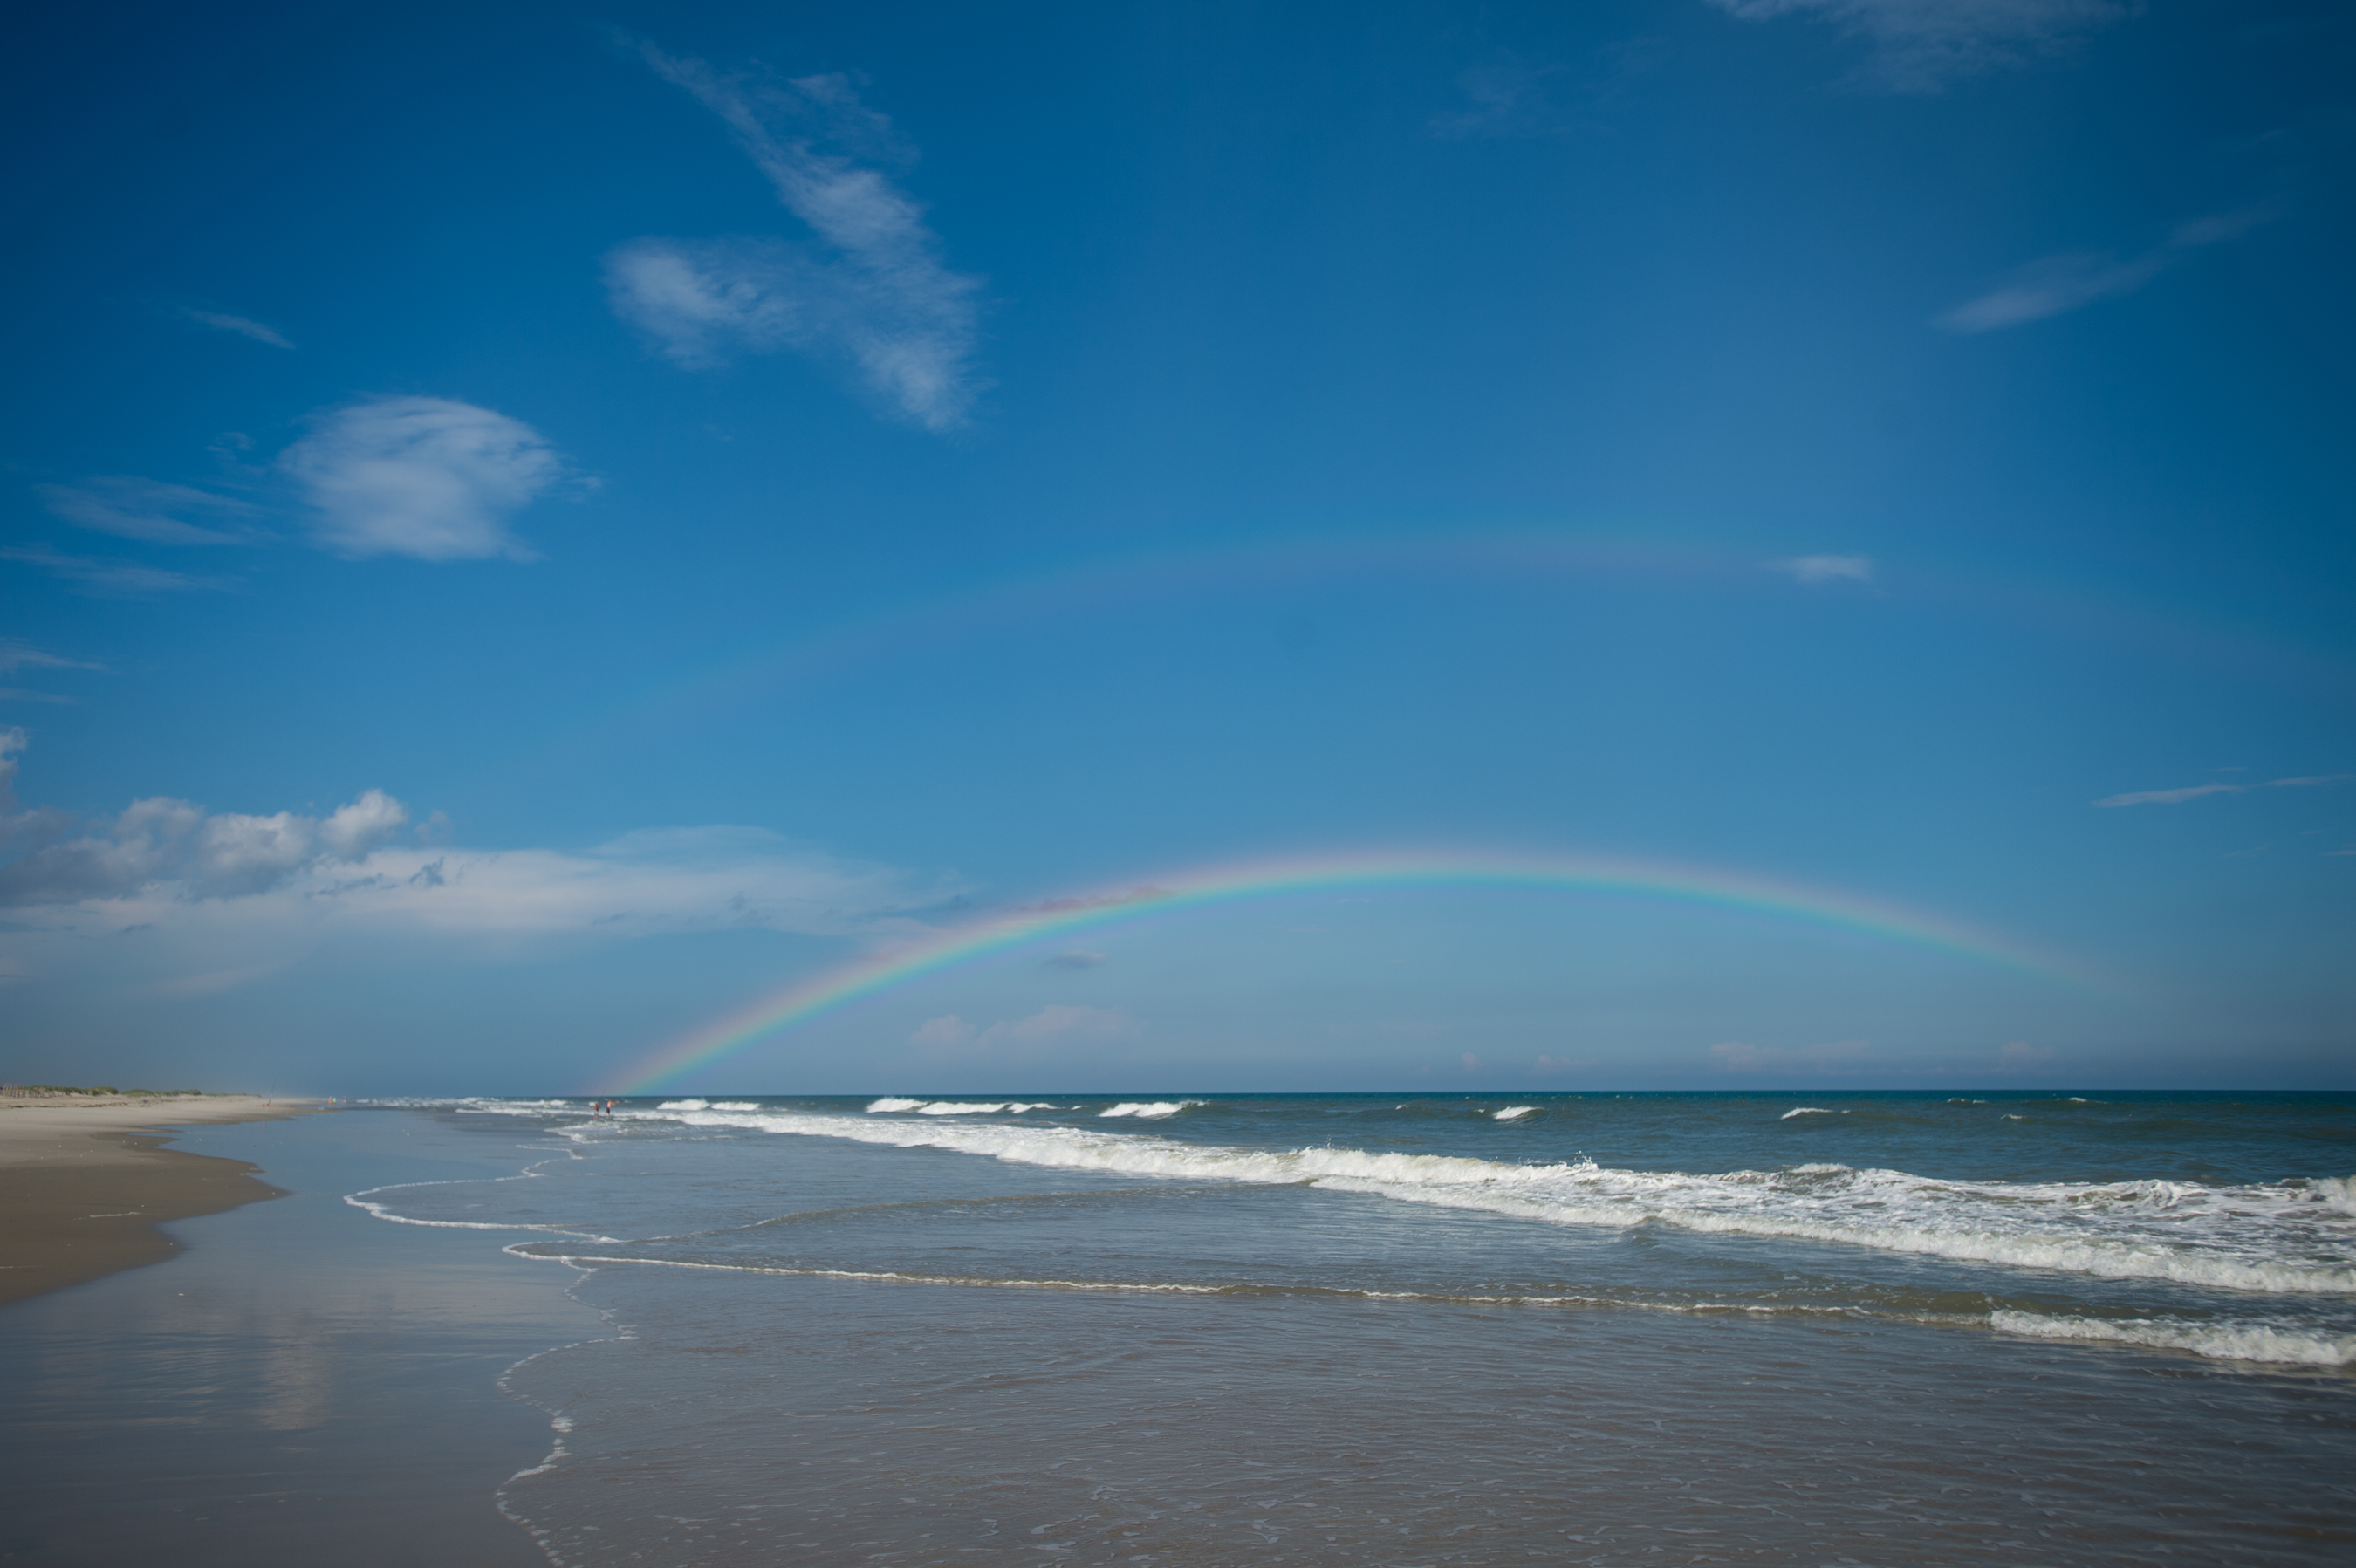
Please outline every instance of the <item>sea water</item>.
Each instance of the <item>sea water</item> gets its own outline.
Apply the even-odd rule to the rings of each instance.
[[[437,1113],[517,1145],[514,1176],[372,1189],[348,1200],[396,1224],[483,1229],[527,1265],[560,1271],[608,1328],[511,1368],[507,1391],[548,1413],[551,1452],[505,1486],[500,1504],[560,1563],[2321,1563],[2356,1549],[2356,1096],[2340,1094],[1431,1095],[647,1099],[599,1118],[581,1101],[447,1102]]]

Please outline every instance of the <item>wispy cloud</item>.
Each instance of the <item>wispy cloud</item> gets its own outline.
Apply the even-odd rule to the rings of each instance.
[[[38,566],[71,582],[87,593],[103,596],[143,597],[175,592],[218,589],[231,585],[231,579],[179,573],[113,559],[69,555],[44,545],[0,547],[0,558]]]
[[[1872,563],[1869,557],[1858,555],[1815,554],[1774,561],[1767,564],[1772,569],[1786,573],[1801,584],[1811,585],[1839,581],[1870,582],[1873,575]]]
[[[2097,807],[2111,808],[2151,804],[2176,804],[2215,794],[2245,792],[2246,787],[2228,784],[2211,783],[2198,786],[2124,793],[2100,799],[2092,803]]]
[[[241,336],[270,346],[291,350],[294,346],[276,330],[264,324],[239,316],[193,307],[178,307],[171,313],[180,319],[193,325]]]
[[[2022,1070],[2051,1062],[2057,1054],[2051,1047],[2034,1047],[2023,1041],[2012,1041],[2002,1046],[1997,1054],[1997,1070],[2009,1072]]]
[[[2070,252],[2046,257],[2019,268],[1992,289],[1934,317],[1933,325],[1958,335],[1975,335],[2062,315],[2096,302],[2134,293],[2199,249],[2235,240],[2281,215],[2279,207],[2268,204],[2212,214],[2181,224],[2158,247],[2127,258],[2094,252]]]
[[[1781,1069],[1804,1069],[1815,1071],[1830,1071],[1870,1057],[1870,1044],[1863,1041],[1841,1041],[1800,1047],[1760,1047],[1740,1042],[1726,1042],[1709,1047],[1709,1054],[1720,1069],[1727,1070],[1750,1070]]]
[[[979,1028],[956,1014],[942,1015],[926,1021],[908,1036],[908,1045],[930,1048],[986,1050],[994,1047],[1008,1047],[1100,1044],[1133,1033],[1136,1025],[1128,1015],[1114,1010],[1052,1004],[1023,1018],[1001,1021]]]
[[[648,65],[717,114],[818,242],[814,247],[777,239],[638,239],[616,248],[605,260],[612,307],[676,362],[691,367],[715,365],[732,353],[788,349],[850,361],[863,385],[898,414],[936,432],[965,424],[980,386],[971,364],[977,343],[979,279],[949,270],[921,208],[878,166],[912,163],[915,154],[886,116],[864,106],[846,76],[827,73],[780,81],[731,72],[640,46]]]
[[[348,556],[402,555],[434,562],[495,557],[527,560],[534,554],[508,531],[508,520],[563,475],[564,464],[553,448],[528,424],[455,399],[397,395],[360,401],[315,418],[313,431],[282,453],[277,467],[295,483],[313,513],[315,535],[325,547]]]
[[[33,487],[48,511],[77,527],[153,543],[196,546],[251,544],[256,540],[249,525],[259,510],[250,503],[207,490],[132,476],[102,476],[71,485],[40,484]]]
[[[1085,950],[1071,950],[1055,955],[1044,961],[1049,966],[1076,970],[1098,967],[1108,961],[1108,955],[1102,952]]]
[[[1024,1045],[1052,1042],[1073,1043],[1100,1043],[1131,1032],[1135,1025],[1127,1015],[1115,1010],[1053,1004],[1026,1017],[993,1024],[975,1036],[975,1046],[985,1048],[994,1045]]]
[[[19,639],[0,639],[0,674],[8,674],[26,668],[66,670],[102,671],[107,667],[96,662],[77,660],[47,652]]]
[[[1740,20],[1761,22],[1788,16],[1826,22],[1866,42],[1870,53],[1856,77],[1860,85],[1892,93],[1935,93],[1958,79],[2059,53],[2097,30],[2133,14],[2141,7],[2131,0],[1709,0],[1718,8]]]
[[[1562,129],[1562,120],[1545,92],[1548,78],[1560,74],[1561,67],[1554,65],[1494,64],[1471,68],[1458,74],[1456,83],[1465,95],[1466,107],[1433,115],[1428,125],[1433,135],[1449,140],[1503,139],[1548,135]]]
[[[1541,63],[1504,57],[1467,68],[1453,79],[1463,98],[1462,106],[1433,114],[1426,124],[1430,134],[1444,141],[1488,141],[1561,136],[1583,130],[1609,129],[1615,111],[1630,101],[1632,82],[1667,58],[1665,38],[1635,36],[1604,44],[1579,61]]]
[[[275,468],[307,508],[309,530],[317,544],[348,556],[402,555],[431,561],[534,556],[508,529],[509,519],[565,475],[564,460],[530,424],[455,399],[399,396],[369,398],[312,414],[309,433],[279,454]],[[284,490],[268,505],[202,488],[118,474],[33,487],[48,511],[76,527],[148,543],[174,546],[252,545],[270,541],[263,521],[290,509]],[[100,594],[141,595],[227,585],[220,578],[201,577],[128,562],[64,554],[44,544],[0,550],[0,556],[40,565]],[[247,470],[245,483],[269,478],[268,470]]]
[[[2211,783],[2188,787],[2129,792],[2109,796],[2091,802],[2098,808],[2114,808],[2144,805],[2173,805],[2214,795],[2248,793],[2259,789],[2311,788],[2356,781],[2356,773],[2285,778],[2252,785]]]

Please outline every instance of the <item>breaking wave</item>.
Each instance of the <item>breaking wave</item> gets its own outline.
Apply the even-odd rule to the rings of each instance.
[[[2057,1317],[2002,1309],[1990,1315],[1990,1326],[2004,1332],[2038,1337],[2115,1343],[2152,1348],[2178,1349],[2213,1359],[2278,1364],[2342,1367],[2356,1363],[2356,1335],[2333,1335],[2295,1326],[2260,1323],[2207,1324],[2174,1319],[2103,1319],[2070,1316]]]
[[[1519,1165],[1470,1156],[1388,1153],[1338,1147],[1264,1150],[1184,1143],[1156,1135],[1054,1125],[712,1109],[623,1113],[684,1122],[912,1147],[930,1146],[1044,1167],[1252,1184],[1296,1184],[1564,1225],[1622,1228],[1654,1224],[1699,1232],[1804,1240],[1965,1262],[2252,1292],[2356,1295],[2356,1226],[2350,1225],[2349,1184],[2337,1178],[2217,1188],[2158,1179],[2091,1184],[1945,1181],[1900,1171],[1813,1164],[1780,1170],[1703,1174],[1610,1168],[1590,1161]],[[1100,1116],[1155,1119],[1175,1114],[1195,1101],[1119,1102]],[[869,1111],[920,1112],[927,1102],[876,1101]]]

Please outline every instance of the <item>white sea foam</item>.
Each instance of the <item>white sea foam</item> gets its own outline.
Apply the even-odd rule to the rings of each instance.
[[[662,1101],[658,1109],[664,1111],[700,1111],[711,1108],[707,1101],[701,1099],[682,1099]]]
[[[2316,1199],[2341,1213],[2356,1217],[2356,1177],[2338,1178],[2311,1178],[2306,1185]]]
[[[1100,1112],[1100,1116],[1106,1118],[1131,1117],[1141,1120],[1160,1119],[1174,1115],[1186,1109],[1203,1104],[1200,1101],[1188,1100],[1180,1101],[1120,1102]]]
[[[427,1187],[487,1185],[541,1179],[539,1165],[550,1162],[538,1162],[511,1176],[490,1178],[476,1177],[390,1185],[345,1195],[342,1201],[386,1222],[424,1228],[505,1230],[526,1230],[542,1231],[601,1244],[615,1244],[618,1240],[569,1227],[514,1221],[484,1221],[428,1219],[404,1214],[388,1202],[378,1201],[376,1195],[412,1191]]]
[[[2213,1359],[2270,1363],[2340,1367],[2356,1363],[2356,1336],[2322,1334],[2305,1326],[2267,1323],[2209,1324],[2162,1318],[2122,1320],[2050,1316],[1999,1310],[1990,1315],[1991,1326],[2008,1333],[2050,1338],[2101,1341],[2189,1351]]]
[[[1810,1106],[1801,1106],[1786,1112],[1778,1120],[1788,1120],[1803,1116],[1817,1115],[1847,1114],[1847,1110],[1837,1111]]]
[[[1568,1225],[1625,1228],[1653,1223],[1700,1232],[1775,1237],[1867,1247],[1888,1251],[2123,1279],[2153,1279],[2248,1292],[2356,1295],[2356,1228],[2332,1197],[2347,1189],[2308,1182],[2212,1188],[2160,1181],[2079,1184],[1941,1181],[1900,1171],[1811,1165],[1783,1171],[1701,1174],[1624,1170],[1581,1163],[1520,1165],[1477,1158],[1318,1147],[1277,1151],[1189,1144],[1151,1135],[1034,1123],[881,1119],[790,1112],[726,1112],[705,1111],[627,1115],[905,1146],[932,1146],[1047,1167],[1201,1180],[1304,1185]],[[1173,1114],[1186,1102],[1125,1102],[1111,1109],[1125,1115]]]
[[[1517,1120],[1536,1113],[1537,1107],[1523,1105],[1505,1107],[1493,1113],[1493,1120],[1501,1122]]]
[[[914,1113],[930,1116],[1011,1113],[1018,1114],[1035,1110],[1053,1110],[1060,1108],[1044,1102],[965,1102],[944,1101],[929,1101],[896,1097],[885,1097],[873,1101],[865,1108],[869,1113]],[[723,1104],[711,1109],[761,1109],[756,1106],[731,1106]]]

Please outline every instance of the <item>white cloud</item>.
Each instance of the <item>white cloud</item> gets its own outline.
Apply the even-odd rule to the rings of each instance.
[[[1108,961],[1108,956],[1103,952],[1076,949],[1056,954],[1045,961],[1049,965],[1067,969],[1087,969],[1099,966]]]
[[[1135,1026],[1128,1016],[1117,1011],[1094,1007],[1052,1004],[1023,1018],[993,1024],[975,1036],[975,1045],[984,1049],[994,1045],[1033,1045],[1047,1042],[1084,1044],[1102,1043],[1130,1032]]]
[[[2163,243],[2139,255],[2123,259],[2105,254],[2072,252],[2046,257],[2019,268],[1995,288],[1938,316],[1932,324],[1954,334],[1974,335],[2054,317],[2107,298],[2131,294],[2179,263],[2190,251],[2239,238],[2279,215],[2276,206],[2258,206],[2210,215],[2180,224]]]
[[[317,827],[317,839],[327,851],[340,860],[353,863],[365,858],[377,845],[391,839],[410,820],[406,810],[400,802],[379,789],[369,789],[350,803],[340,807]]]
[[[180,573],[113,559],[68,555],[43,544],[0,548],[0,558],[37,565],[80,586],[86,592],[103,596],[143,597],[163,593],[215,589],[230,586],[229,579]]]
[[[637,239],[607,256],[606,278],[614,309],[678,363],[714,365],[734,351],[766,352],[783,349],[849,360],[866,387],[899,414],[937,432],[964,424],[979,386],[970,364],[978,337],[977,278],[949,271],[920,207],[873,164],[910,162],[914,155],[883,114],[862,106],[846,77],[830,73],[776,82],[720,73],[701,61],[670,58],[648,46],[640,50],[651,68],[719,115],[776,189],[784,206],[810,229],[819,242],[814,250],[779,240]]]
[[[1709,0],[1719,8],[1740,20],[1761,22],[1791,15],[1826,22],[1869,43],[1870,53],[1858,78],[1863,85],[1895,93],[1936,93],[1954,80],[2053,53],[2140,8],[2129,0]]]
[[[30,907],[124,898],[166,883],[191,898],[235,897],[265,892],[325,862],[357,864],[408,821],[404,807],[380,790],[371,789],[323,822],[284,811],[265,816],[233,813],[209,814],[189,803],[161,797],[134,802],[112,820],[87,825],[81,834],[45,844],[0,866],[0,906]]]
[[[2052,1047],[2033,1047],[2023,1041],[2012,1041],[1999,1048],[1997,1066],[2000,1071],[2017,1071],[2052,1061],[2056,1054]]]
[[[315,531],[324,546],[353,558],[393,553],[434,562],[500,556],[530,560],[532,554],[507,530],[507,521],[563,474],[563,461],[536,431],[518,420],[466,403],[419,395],[372,398],[315,417],[313,432],[284,450],[277,461],[315,511]]]
[[[326,815],[216,813],[168,797],[138,800],[115,816],[88,822],[54,810],[17,811],[14,789],[24,731],[0,727],[0,845],[18,852],[0,863],[0,974],[24,977],[101,961],[91,940],[137,929],[155,956],[136,960],[158,994],[195,994],[280,970],[333,938],[371,948],[428,941],[477,958],[571,942],[752,927],[801,934],[904,940],[926,929],[906,915],[963,890],[892,870],[798,852],[767,831],[734,826],[636,832],[588,851],[458,849],[410,843],[408,809],[386,792],[371,789]],[[1002,1026],[1003,1037],[1032,1038],[1041,1020]]]
[[[2130,792],[2102,798],[2092,803],[2100,808],[2113,808],[2141,805],[2173,805],[2213,795],[2246,793],[2257,789],[2323,787],[2356,780],[2356,773],[2282,778],[2255,785],[2212,783],[2182,788]]]
[[[191,307],[183,307],[175,313],[182,319],[192,324],[235,334],[280,349],[292,349],[294,346],[276,330],[265,325],[242,317]]]
[[[973,1036],[975,1029],[959,1015],[948,1015],[927,1020],[909,1036],[907,1043],[914,1046],[940,1048],[954,1047],[965,1045]]]
[[[206,490],[131,476],[103,476],[72,485],[43,484],[33,486],[48,510],[75,526],[144,542],[177,545],[237,545],[254,542],[246,524],[258,511],[249,503]]]
[[[1872,564],[1869,556],[1816,554],[1782,560],[1767,564],[1772,568],[1788,573],[1799,583],[1811,585],[1843,580],[1869,583],[1872,576]]]

